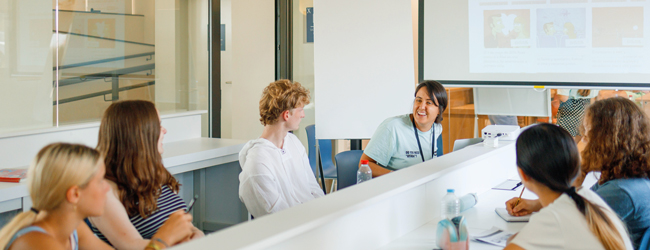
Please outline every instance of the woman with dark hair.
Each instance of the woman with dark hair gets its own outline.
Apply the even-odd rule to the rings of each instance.
[[[425,81],[416,86],[415,97],[411,114],[407,114],[388,118],[379,125],[363,153],[361,160],[368,160],[374,178],[396,170],[405,168],[435,157],[437,149],[436,141],[442,132],[442,114],[447,106],[447,94],[445,88],[438,81]]]
[[[101,239],[111,244],[118,249],[141,249],[169,216],[173,212],[187,207],[178,194],[180,185],[172,175],[167,171],[162,162],[163,144],[163,138],[167,131],[162,125],[157,111],[154,104],[148,101],[135,100],[115,102],[105,111],[100,127],[97,150],[105,155],[106,177],[113,190],[108,196],[104,216],[90,218],[93,232]],[[192,238],[203,236],[201,231],[194,227]]]
[[[580,172],[580,156],[574,140],[568,132],[557,126],[550,124],[540,124],[529,128],[522,132],[516,142],[516,158],[518,172],[525,187],[539,197],[540,210],[530,218],[529,222],[519,233],[514,236],[505,249],[605,249],[609,250],[628,249],[633,249],[623,223],[605,202],[594,191],[584,188],[577,189],[571,185]],[[513,204],[507,203],[509,207]]]
[[[650,226],[650,178],[650,122],[646,114],[633,102],[625,98],[618,97],[597,101],[586,110],[583,126],[584,137],[577,147],[583,148],[581,154],[583,162],[581,172],[574,183],[577,187],[581,186],[587,173],[592,172],[601,172],[598,183],[591,187],[617,214],[626,225],[632,241],[636,247],[640,244],[643,235]],[[537,210],[540,202],[533,200],[527,200],[513,209],[514,215],[524,215]]]

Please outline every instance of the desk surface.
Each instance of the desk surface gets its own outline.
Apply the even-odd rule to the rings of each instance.
[[[214,138],[195,138],[185,140],[167,143],[164,144],[163,163],[168,170],[173,174],[183,173],[174,169],[180,167],[186,164],[197,162],[209,159],[231,156],[232,160],[236,161],[238,153],[246,142],[245,140],[224,139]],[[25,182],[19,183],[12,183],[0,182],[0,202],[23,197],[29,196]],[[205,168],[210,166],[201,166]]]
[[[495,227],[514,233],[519,231],[528,223],[522,222],[507,222],[498,216],[494,209],[498,207],[505,207],[505,201],[514,197],[518,197],[523,187],[522,185],[513,191],[499,190],[492,189],[478,196],[478,202],[475,207],[461,213],[467,219],[469,235],[475,235]],[[435,235],[436,237],[437,223],[441,218],[436,218],[413,231],[393,241],[380,249],[383,250],[426,250],[437,249]],[[483,249],[488,250],[495,249],[502,249],[501,247],[470,240],[470,249]],[[596,176],[589,173],[582,187],[588,188],[597,181]],[[529,191],[524,191],[522,198],[531,199],[537,199],[536,195]]]

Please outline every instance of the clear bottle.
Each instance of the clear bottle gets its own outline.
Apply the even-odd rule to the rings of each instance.
[[[447,193],[443,198],[441,204],[441,219],[447,219],[445,218],[451,219],[456,217],[460,215],[460,205],[461,207],[460,201],[454,192],[454,189],[447,189]]]
[[[372,172],[368,164],[368,160],[361,160],[361,165],[358,170],[357,173],[357,184],[362,182],[367,181],[372,179]]]

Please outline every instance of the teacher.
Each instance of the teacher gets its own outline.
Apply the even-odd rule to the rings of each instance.
[[[415,92],[415,98],[412,109],[412,114],[406,114],[388,118],[379,125],[363,153],[361,160],[368,160],[374,178],[380,176],[436,157],[437,146],[436,142],[442,131],[442,114],[447,106],[447,94],[445,88],[438,81],[424,81],[417,86]]]

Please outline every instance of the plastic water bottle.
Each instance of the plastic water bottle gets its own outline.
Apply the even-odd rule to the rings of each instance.
[[[360,166],[358,171],[357,172],[357,184],[362,182],[367,181],[372,179],[372,172],[368,164],[368,160],[361,160],[361,166]]]
[[[456,217],[460,215],[460,205],[461,207],[460,201],[454,192],[454,189],[447,189],[447,193],[443,198],[441,204],[441,219],[447,219],[445,218],[451,219]]]

